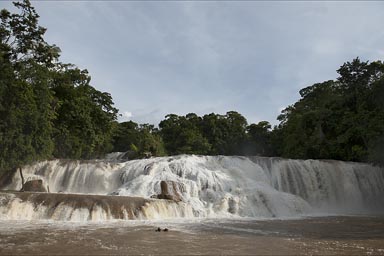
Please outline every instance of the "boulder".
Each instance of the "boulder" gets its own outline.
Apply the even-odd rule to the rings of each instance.
[[[46,188],[43,185],[43,180],[39,179],[35,179],[37,180],[30,180],[24,183],[24,184],[21,190],[19,191],[24,192],[47,192]]]
[[[161,181],[160,184],[161,190],[161,194],[169,194],[168,185],[166,181]]]
[[[162,199],[171,200],[177,202],[183,201],[182,200],[182,198],[179,192],[180,188],[176,182],[172,181],[161,181],[160,184],[161,190],[161,194],[158,194],[157,197],[158,199]],[[171,189],[168,188],[171,187]]]

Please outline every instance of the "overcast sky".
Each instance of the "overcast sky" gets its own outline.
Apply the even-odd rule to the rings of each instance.
[[[119,121],[132,120],[136,122],[157,124],[168,113],[183,115],[193,112],[202,115],[213,112],[223,114],[232,110],[243,114],[252,123],[266,120],[277,125],[276,117],[282,109],[299,99],[298,90],[309,85],[338,77],[336,71],[343,63],[358,56],[363,60],[384,60],[384,2],[354,2],[254,1],[197,2],[157,1],[59,1],[31,1],[40,16],[40,25],[47,28],[46,40],[62,49],[61,61],[74,64],[89,71],[92,78],[92,85],[99,90],[110,92],[122,116]],[[1,1],[0,6],[11,10],[11,2]]]

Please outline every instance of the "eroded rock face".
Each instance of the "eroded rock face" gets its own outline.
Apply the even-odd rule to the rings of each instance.
[[[149,214],[145,211],[151,204],[154,200],[146,199],[139,197],[96,195],[73,194],[53,193],[19,192],[0,192],[0,210],[4,210],[4,216],[9,216],[8,219],[48,219],[66,221],[74,220],[75,221],[95,221],[117,219],[146,219]],[[167,205],[175,204],[175,202],[169,201],[163,203]],[[16,209],[20,214],[14,215],[13,213]]]
[[[40,179],[36,179],[38,180],[32,180],[25,182],[21,190],[19,191],[26,192],[47,192],[46,188],[43,185],[43,181]]]
[[[177,182],[171,181],[161,181],[160,185],[161,187],[161,194],[158,194],[157,197],[158,199],[162,199],[171,200],[177,202],[183,201],[182,200],[182,198],[180,194],[180,187]]]

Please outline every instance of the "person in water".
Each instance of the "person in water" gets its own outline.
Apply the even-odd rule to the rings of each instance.
[[[165,227],[162,231],[161,228],[159,227],[154,231],[157,232],[161,232],[161,231],[167,232],[170,231],[166,228]]]

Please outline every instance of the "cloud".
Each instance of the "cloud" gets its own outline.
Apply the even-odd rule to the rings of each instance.
[[[120,119],[119,117],[120,121],[126,121],[131,120],[131,119],[133,116],[132,112],[126,111],[124,111],[121,115]]]
[[[167,113],[186,114],[192,112],[202,115],[208,112],[225,113],[230,110],[238,111],[246,117],[250,123],[266,120],[276,124],[277,109],[294,103],[299,98],[298,89],[323,81],[336,78],[338,67],[358,56],[363,60],[384,59],[382,48],[384,37],[381,26],[384,22],[384,2],[313,2],[257,1],[201,2],[113,1],[61,1],[57,2],[43,1],[32,1],[40,15],[41,25],[48,28],[46,37],[49,42],[57,44],[62,50],[62,61],[73,63],[88,69],[92,77],[92,85],[100,90],[110,92],[118,108],[122,110],[129,109],[135,116],[123,117],[137,122],[158,123]]]

